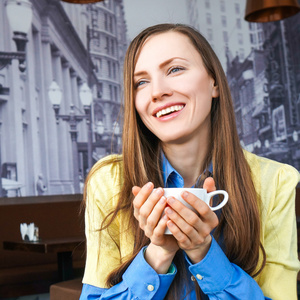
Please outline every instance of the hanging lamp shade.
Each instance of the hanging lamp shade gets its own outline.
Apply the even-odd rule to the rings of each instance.
[[[245,14],[245,20],[251,22],[264,22],[277,21],[292,16],[296,14],[300,11],[300,7],[297,0],[247,0]]]
[[[102,0],[62,0],[60,1],[76,4],[83,4],[94,3],[104,1]]]

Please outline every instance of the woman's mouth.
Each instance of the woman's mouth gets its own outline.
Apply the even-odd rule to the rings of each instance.
[[[166,115],[168,115],[174,112],[177,112],[183,109],[184,107],[184,105],[173,105],[175,106],[171,106],[161,110],[156,113],[155,116],[158,118],[162,117]]]

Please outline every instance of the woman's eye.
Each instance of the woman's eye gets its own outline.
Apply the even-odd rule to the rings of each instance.
[[[141,80],[136,83],[135,84],[135,88],[137,88],[146,83],[146,81],[145,80]]]
[[[184,70],[184,68],[182,67],[177,66],[170,68],[168,72],[168,74],[174,73]]]

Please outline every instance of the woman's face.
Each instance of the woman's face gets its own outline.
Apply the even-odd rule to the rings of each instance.
[[[160,139],[164,143],[183,143],[193,139],[198,139],[209,134],[210,126],[210,115],[212,98],[218,97],[218,88],[214,86],[214,81],[208,74],[204,66],[201,56],[192,44],[189,38],[183,34],[172,31],[151,36],[142,47],[134,71],[134,93],[136,109],[141,119],[148,129]]]

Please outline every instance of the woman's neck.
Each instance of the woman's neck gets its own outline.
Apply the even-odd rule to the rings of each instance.
[[[202,167],[207,155],[208,147],[208,139],[200,139],[187,142],[183,144],[162,144],[162,148],[166,156],[170,163],[179,173],[183,178],[185,187],[190,187],[194,185],[196,181],[199,176],[203,171]]]

